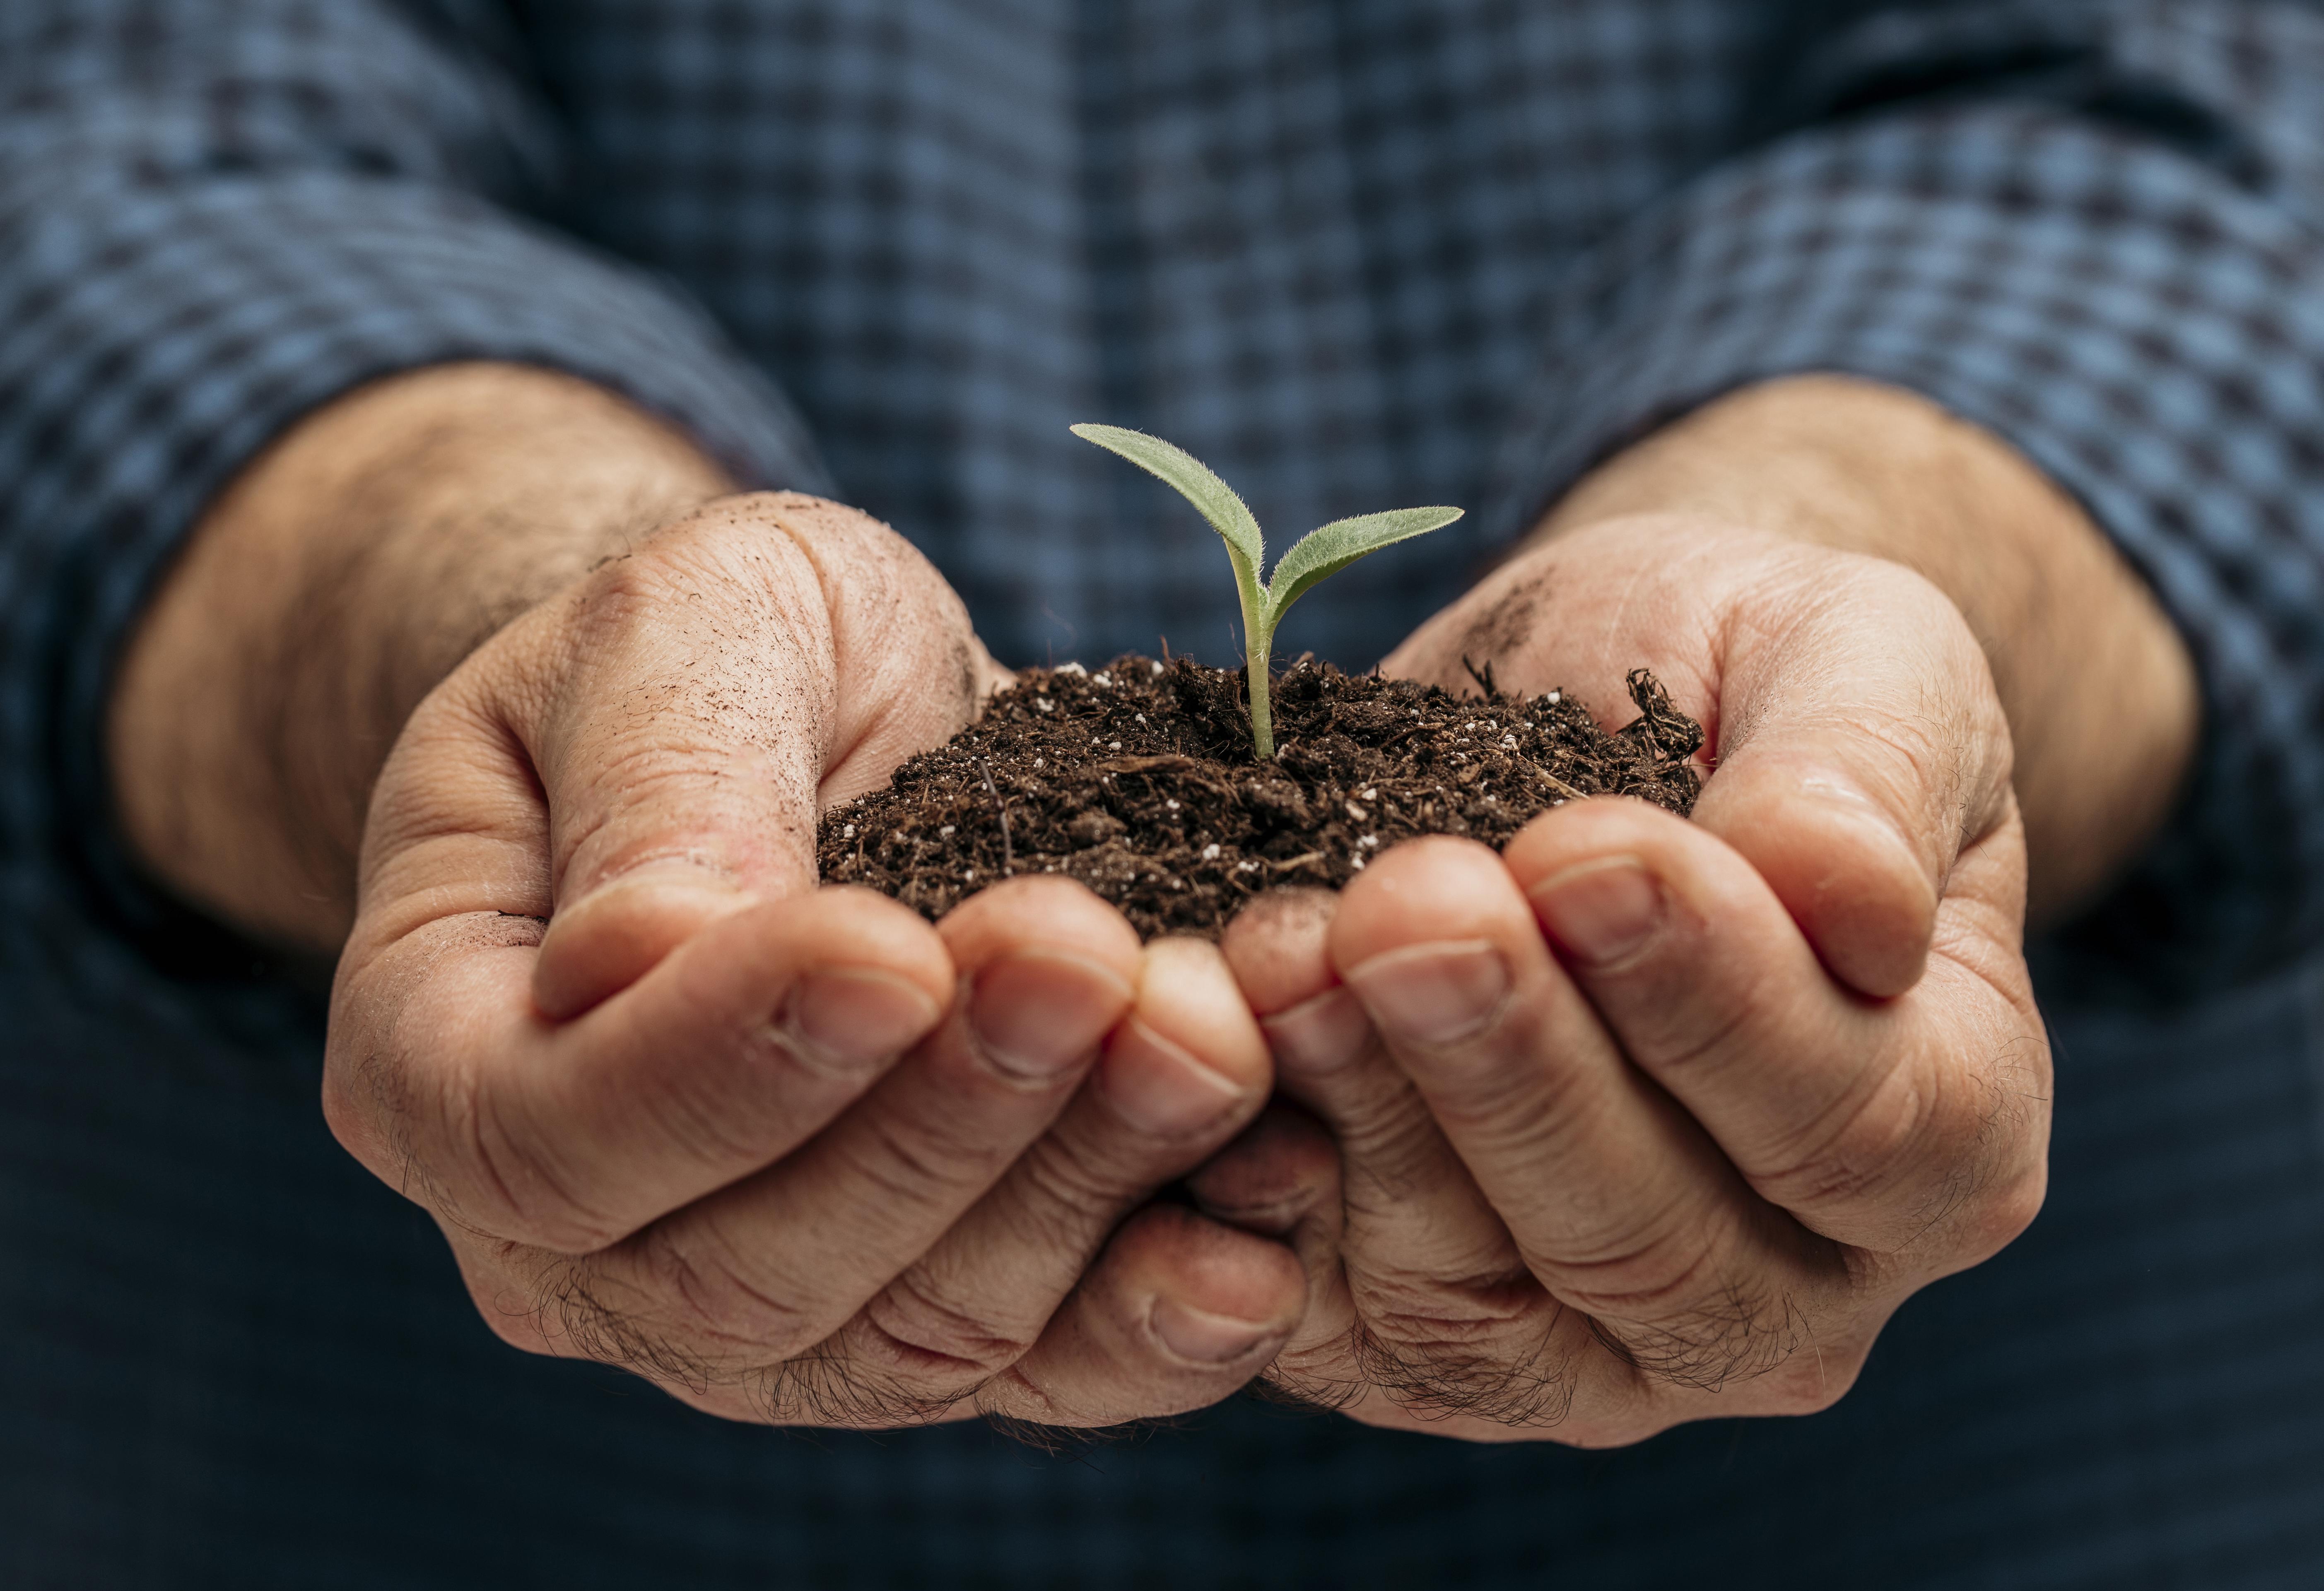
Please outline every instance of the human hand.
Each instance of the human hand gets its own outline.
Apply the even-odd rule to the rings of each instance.
[[[1585,1446],[1628,1442],[1687,1419],[1820,1410],[1846,1392],[1888,1315],[1918,1287],[1991,1255],[2030,1221],[2043,1198],[2049,1112],[2049,1053],[2021,952],[2026,851],[2011,783],[2011,736],[1978,643],[1948,598],[1900,566],[1691,515],[1604,520],[1525,554],[1416,634],[1386,670],[1452,685],[1465,657],[1489,660],[1512,689],[1570,687],[1595,704],[1619,703],[1622,670],[1645,663],[1704,725],[1718,760],[1691,824],[1634,802],[1582,800],[1541,816],[1499,856],[1463,840],[1424,839],[1381,856],[1338,897],[1307,893],[1260,901],[1231,927],[1224,948],[1272,1043],[1282,1090],[1329,1129],[1278,1111],[1195,1176],[1197,1202],[1215,1214],[1298,1235],[1317,1270],[1316,1304],[1270,1375],[1363,1421],[1484,1439],[1541,1436]]]
[[[524,1348],[625,1364],[693,1405],[735,1418],[840,1425],[888,1425],[982,1412],[1048,1424],[1102,1424],[1214,1402],[1266,1363],[1302,1311],[1305,1280],[1289,1250],[1175,1207],[1133,1208],[1236,1134],[1267,1094],[1267,1049],[1217,951],[1183,941],[1144,947],[1115,911],[1070,881],[1039,877],[994,886],[933,927],[886,898],[814,885],[815,815],[958,729],[999,676],[949,588],[901,538],[852,510],[784,493],[717,501],[595,569],[494,635],[413,712],[371,798],[355,922],[336,982],[324,1100],[334,1132],[368,1167],[435,1215],[489,1324]]]

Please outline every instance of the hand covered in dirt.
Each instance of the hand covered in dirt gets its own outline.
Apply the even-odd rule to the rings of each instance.
[[[999,676],[947,585],[905,542],[858,512],[792,494],[722,500],[648,538],[501,630],[414,713],[378,781],[363,850],[359,913],[335,987],[325,1100],[333,1130],[374,1173],[435,1214],[493,1329],[526,1349],[625,1364],[696,1407],[746,1420],[877,1426],[983,1412],[1053,1424],[1095,1424],[1183,1410],[1222,1397],[1271,1357],[1302,1311],[1305,1279],[1290,1249],[1174,1207],[1130,1210],[1234,1136],[1258,1110],[1270,1081],[1265,1044],[1217,951],[1188,941],[1141,945],[1116,911],[1065,878],[1021,878],[984,892],[936,926],[866,891],[816,888],[812,849],[817,806],[878,784],[899,760],[953,734]]]
[[[1424,838],[1383,855],[1341,895],[1281,895],[1256,904],[1231,927],[1224,948],[1271,1041],[1283,1091],[1313,1116],[1278,1107],[1194,1182],[1204,1209],[1296,1236],[1314,1271],[1314,1308],[1271,1374],[1286,1388],[1372,1422],[1489,1439],[1542,1436],[1586,1447],[1632,1441],[1692,1418],[1813,1412],[1846,1393],[1888,1316],[1916,1289],[1992,1255],[2032,1219],[2044,1192],[2050,1055],[2021,952],[2026,851],[2011,784],[2012,744],[1983,652],[1950,601],[1901,566],[1678,515],[1611,520],[1525,554],[1424,627],[1385,669],[1456,687],[1466,655],[1526,693],[1567,686],[1604,712],[1618,707],[1624,670],[1649,666],[1706,730],[1716,762],[1692,823],[1630,800],[1581,800],[1538,817],[1499,856],[1466,840]]]

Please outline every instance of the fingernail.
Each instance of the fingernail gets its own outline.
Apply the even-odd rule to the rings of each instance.
[[[1111,1048],[1097,1074],[1097,1088],[1115,1111],[1135,1128],[1156,1136],[1185,1133],[1217,1120],[1244,1096],[1242,1088],[1134,1016]]]
[[[1135,990],[1114,970],[1088,958],[1054,951],[1028,951],[1010,955],[985,968],[974,979],[968,1012],[969,1024],[979,1050],[997,1070],[1025,1079],[1044,1080],[1071,1069],[1087,1057],[1132,999]]]
[[[1590,862],[1566,869],[1535,887],[1529,897],[1550,934],[1561,948],[1587,963],[1612,963],[1633,952],[1658,930],[1665,916],[1665,898],[1657,879],[1637,860],[1625,857]]]
[[[1370,1019],[1352,993],[1344,987],[1333,988],[1263,1020],[1261,1025],[1280,1069],[1311,1077],[1325,1076],[1352,1063],[1361,1053],[1371,1032]]]
[[[1483,1032],[1496,1020],[1510,989],[1510,979],[1505,959],[1489,941],[1425,943],[1376,956],[1347,972],[1347,979],[1379,1026],[1397,1036],[1429,1044],[1452,1044]]]
[[[1281,1329],[1277,1327],[1213,1313],[1166,1298],[1157,1300],[1149,1317],[1154,1334],[1171,1353],[1183,1359],[1204,1364],[1225,1364],[1247,1355]]]
[[[841,968],[813,970],[794,987],[773,1026],[792,1052],[823,1071],[856,1073],[893,1058],[928,1031],[941,1016],[941,1007],[919,987],[891,973],[869,968]]]

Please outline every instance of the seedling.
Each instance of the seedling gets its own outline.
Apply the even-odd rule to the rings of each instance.
[[[1275,756],[1269,701],[1271,644],[1276,629],[1286,610],[1314,585],[1371,553],[1451,524],[1464,515],[1459,507],[1426,507],[1389,510],[1333,522],[1312,531],[1282,555],[1267,584],[1259,581],[1266,553],[1261,530],[1245,502],[1204,464],[1172,444],[1138,431],[1093,423],[1071,426],[1074,434],[1130,461],[1174,487],[1197,509],[1223,539],[1236,580],[1245,630],[1250,722],[1256,755],[1262,759]]]

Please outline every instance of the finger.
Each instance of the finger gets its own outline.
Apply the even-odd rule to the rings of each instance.
[[[1282,1088],[1320,1116],[1339,1144],[1344,1164],[1343,1264],[1352,1305],[1363,1326],[1353,1345],[1363,1380],[1397,1404],[1439,1419],[1457,1412],[1484,1420],[1527,1421],[1554,1413],[1567,1390],[1534,1372],[1560,1308],[1528,1269],[1503,1219],[1436,1123],[1428,1101],[1388,1053],[1356,995],[1340,982],[1328,946],[1339,897],[1323,891],[1282,892],[1261,897],[1232,924],[1222,944],[1272,1044]]]
[[[1266,1045],[1218,951],[1201,940],[1163,939],[1146,947],[1136,1005],[1110,1037],[1095,1069],[1064,1115],[930,1250],[890,1283],[816,1355],[829,1373],[932,1407],[967,1394],[1021,1356],[1092,1263],[1115,1225],[1157,1188],[1191,1170],[1236,1134],[1263,1105],[1270,1077]]]
[[[1342,1408],[1361,1395],[1367,1384],[1355,1357],[1357,1317],[1341,1254],[1344,1228],[1340,1148],[1323,1124],[1299,1106],[1279,1099],[1270,1104],[1245,1131],[1186,1178],[1186,1189],[1199,1211],[1222,1224],[1288,1243],[1306,1276],[1306,1311],[1267,1374],[1269,1382],[1297,1397],[1325,1407]]]
[[[550,1015],[569,1016],[634,976],[735,897],[788,897],[812,887],[816,792],[842,690],[833,658],[833,616],[816,566],[775,513],[746,518],[742,499],[707,507],[692,524],[602,568],[551,615],[535,668],[494,705],[522,743],[551,814],[551,884],[556,913],[537,974],[537,998]]]
[[[1598,1406],[1616,1402],[1602,1390],[1618,1375],[1583,1316],[1551,1304],[1526,1335],[1508,1334],[1489,1344],[1443,1324],[1430,1344],[1433,1379],[1416,1378],[1408,1354],[1406,1375],[1382,1374],[1383,1348],[1356,1312],[1339,1256],[1338,1149],[1319,1122],[1296,1107],[1277,1104],[1188,1182],[1199,1210],[1227,1224],[1282,1237],[1300,1255],[1309,1280],[1307,1314],[1265,1373],[1268,1384],[1303,1403],[1334,1410],[1366,1424],[1476,1441],[1531,1439],[1554,1428],[1566,1440],[1606,1439],[1611,1433],[1601,1424],[1572,1421],[1574,1396],[1584,1381],[1599,1384]],[[1457,1357],[1467,1374],[1448,1379],[1442,1367]]]
[[[457,675],[425,750],[426,780],[401,780],[383,850],[400,863],[393,887],[407,895],[476,877],[480,851],[512,849],[535,865],[545,837],[549,869],[528,892],[548,903],[512,908],[553,916],[536,969],[535,996],[546,1014],[568,1017],[624,986],[708,921],[752,899],[794,896],[812,887],[817,801],[869,786],[909,753],[939,743],[969,719],[995,673],[949,587],[909,545],[862,514],[795,493],[723,499],[597,570],[570,593],[519,621],[491,649],[490,665]]]
[[[1686,1107],[1757,1192],[1828,1237],[1886,1253],[1933,1241],[1963,1226],[1982,1259],[1992,1226],[2031,1219],[2027,1196],[2038,1202],[2048,1088],[2043,1030],[2016,951],[2020,869],[1987,864],[1973,848],[1940,915],[1939,952],[1922,982],[1896,1000],[1871,1002],[1836,984],[1750,863],[1711,834],[1639,803],[1589,801],[1543,815],[1509,843],[1504,861],[1565,963],[1629,1058]],[[2015,823],[1980,846],[2018,844]]]
[[[1093,1271],[1056,1313],[1030,1351],[977,1393],[977,1408],[991,1416],[1055,1427],[1098,1427],[1188,1412],[1219,1402],[1254,1378],[1286,1343],[1305,1311],[1306,1278],[1298,1256],[1284,1244],[1218,1224],[1177,1205],[1155,1205],[1139,1211],[1117,1233]]]
[[[1325,1121],[1345,1156],[1348,1221],[1359,1265],[1389,1255],[1399,1275],[1474,1278],[1496,1269],[1523,1274],[1496,1215],[1439,1129],[1426,1100],[1388,1053],[1363,1007],[1333,967],[1328,943],[1338,898],[1324,891],[1280,891],[1257,901],[1232,924],[1222,944],[1275,1050],[1282,1088]]]
[[[418,1183],[440,1214],[481,1234],[575,1254],[606,1246],[670,1210],[775,1162],[819,1130],[936,1025],[953,998],[954,967],[936,932],[908,909],[864,890],[832,890],[737,912],[698,936],[636,984],[569,1024],[541,1018],[529,995],[536,924],[495,915],[449,918],[409,934],[341,981],[326,1076],[325,1115],[342,1142],[391,1184]]]
[[[757,1175],[717,1191],[586,1262],[590,1296],[640,1334],[678,1344],[706,1365],[749,1367],[789,1358],[821,1343],[939,1239],[1056,1120],[1134,998],[1141,956],[1135,934],[1112,908],[1073,881],[1048,877],[1015,880],[971,897],[939,925],[963,980],[962,995],[934,1034],[811,1142]]]
[[[1840,1255],[1756,1198],[1697,1125],[1623,1059],[1582,996],[1553,961],[1524,898],[1496,855],[1474,842],[1435,837],[1397,847],[1348,887],[1330,932],[1331,957],[1512,1236],[1530,1271],[1557,1300],[1593,1318],[1637,1364],[1661,1380],[1707,1387],[1766,1368],[1783,1349],[1783,1327],[1795,1303],[1813,1306],[1847,1283]]]
[[[1793,591],[1760,602],[1762,622],[1733,625],[1722,683],[1717,768],[1696,806],[1695,821],[1729,843],[1765,878],[1836,977],[1867,995],[1890,997],[1911,988],[1923,970],[1947,879],[1961,846],[1994,830],[2006,807],[2011,748],[1983,652],[1952,605],[1929,583],[1892,564],[1864,558],[1845,591]]]

